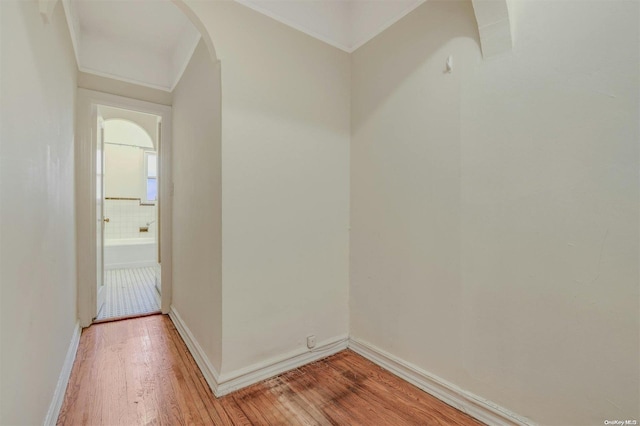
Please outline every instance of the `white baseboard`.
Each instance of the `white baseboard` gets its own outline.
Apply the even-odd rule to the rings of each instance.
[[[504,426],[533,426],[533,422],[491,402],[458,387],[401,359],[367,343],[344,336],[321,342],[314,350],[301,349],[228,373],[219,374],[211,364],[203,350],[173,306],[169,315],[216,397],[220,397],[240,389],[329,356],[348,348],[408,382],[448,404],[489,425]]]
[[[195,338],[175,308],[171,305],[169,316],[186,345],[188,349],[202,373],[209,386],[215,395],[218,396],[218,379],[219,375],[217,371],[210,362],[204,351]]]
[[[55,388],[52,400],[43,423],[46,426],[55,426],[57,422],[63,402],[69,380],[80,340],[81,332],[80,322],[76,322],[74,330],[58,381]]]
[[[448,382],[370,344],[351,338],[349,342],[350,349],[404,380],[412,384],[448,404],[489,425],[505,426],[520,425],[535,425],[532,421],[516,414],[494,403],[462,389]]]
[[[210,362],[195,338],[174,307],[172,306],[169,315],[197,364],[215,396],[220,397],[240,389],[251,385],[334,354],[347,348],[348,342],[348,336],[336,338],[322,342],[313,350],[301,349],[267,360],[233,372],[220,375]]]
[[[348,345],[348,337],[345,335],[320,342],[315,348],[310,350],[306,348],[295,350],[283,355],[275,357],[229,373],[223,374],[218,383],[218,391],[217,396],[222,396],[251,385],[270,378],[312,362],[322,359],[346,349]]]

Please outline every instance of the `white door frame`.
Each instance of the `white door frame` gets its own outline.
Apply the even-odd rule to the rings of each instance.
[[[159,186],[159,214],[162,219],[160,224],[161,278],[161,311],[166,314],[170,311],[172,288],[172,192],[173,183],[171,171],[171,138],[172,134],[171,107],[100,92],[78,88],[77,93],[77,104],[75,150],[76,208],[76,228],[78,299],[78,315],[82,327],[88,327],[96,315],[97,297],[96,226],[96,180],[95,171],[96,141],[93,136],[92,110],[100,105],[122,108],[160,116],[162,121],[162,137],[159,148],[160,159]]]
[[[99,261],[96,265],[96,283],[99,284],[96,297],[97,301],[96,305],[98,313],[105,302],[106,295],[104,287],[104,228],[104,180],[105,176],[104,169],[105,164],[104,151],[104,121],[99,111],[95,108],[91,108],[91,123],[97,123],[95,137],[97,138],[96,151],[100,149],[100,170],[94,175],[97,180],[100,176],[100,185],[94,185],[95,189],[101,191],[99,198],[97,193],[95,200],[99,199],[100,203],[95,205],[96,211],[96,219],[100,222],[99,230],[96,224],[96,243],[94,246],[96,249],[96,260]],[[94,158],[94,164],[98,165],[98,161],[97,154]]]

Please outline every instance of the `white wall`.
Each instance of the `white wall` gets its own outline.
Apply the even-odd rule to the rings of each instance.
[[[399,19],[420,5],[424,0],[395,0],[391,1],[352,1],[347,3],[349,8],[350,46],[352,51],[357,49]]]
[[[139,198],[144,200],[146,196],[146,182],[144,178],[145,172],[144,150],[136,146],[127,146],[111,144],[104,144],[105,168],[104,180],[105,190],[105,197],[130,198]]]
[[[344,51],[351,52],[358,48],[412,10],[425,0],[395,0],[373,1],[300,1],[264,0],[234,0],[239,3],[245,5],[293,28],[297,29]]]
[[[223,353],[222,374],[229,373],[306,347],[305,337],[311,333],[317,336],[318,343],[347,335],[348,254],[350,79],[349,55],[232,1],[209,2],[187,1],[211,34],[221,64],[222,82],[222,165]]]
[[[348,52],[352,46],[351,22],[351,2],[341,1],[293,1],[265,0],[236,0],[238,2],[299,30],[313,35],[317,38]]]
[[[158,116],[119,108],[104,106],[100,106],[100,114],[104,120],[115,119],[124,119],[133,122],[144,129],[151,139],[154,145],[156,140],[157,140]],[[138,88],[142,88],[141,86],[137,86]]]
[[[351,334],[474,393],[542,424],[572,425],[601,424],[607,419],[639,419],[639,398],[638,151],[638,2],[513,2],[515,48],[513,53],[482,61],[477,44],[477,28],[470,2],[429,1],[354,54],[352,63]],[[444,73],[446,56],[454,55],[454,73]]]
[[[172,105],[172,93],[166,91],[142,86],[135,84],[104,77],[82,72],[77,72],[77,79],[78,87],[117,95],[159,104],[164,105]]]
[[[173,92],[173,176],[174,182],[173,215],[173,277],[172,304],[187,325],[215,368],[220,371],[222,355],[222,325],[221,226],[221,137],[220,114],[220,64],[213,62],[202,40],[198,45],[181,79]]]
[[[2,343],[0,365],[0,425],[42,424],[51,400],[76,323],[76,288],[74,206],[74,126],[76,77],[76,66],[62,6],[56,5],[51,24],[44,24],[35,1],[7,1],[0,2],[1,63],[0,102],[1,131],[0,172],[0,272],[1,283],[0,332]]]

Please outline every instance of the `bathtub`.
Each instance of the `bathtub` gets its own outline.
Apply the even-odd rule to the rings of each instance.
[[[105,239],[104,250],[104,269],[110,269],[127,268],[153,266],[157,266],[157,247],[155,238],[130,238],[126,239]]]

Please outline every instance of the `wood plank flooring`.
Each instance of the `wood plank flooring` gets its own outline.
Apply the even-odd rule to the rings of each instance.
[[[477,421],[389,373],[351,351],[345,351],[218,399],[212,393],[168,316],[158,315],[96,325],[84,330],[61,412],[58,421],[59,425],[434,425],[480,425]]]

